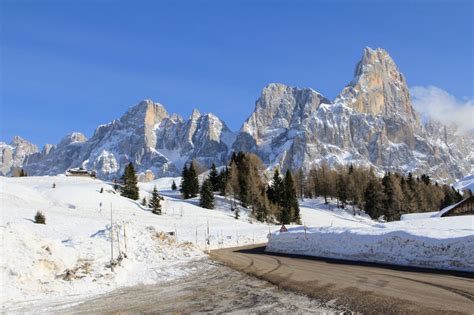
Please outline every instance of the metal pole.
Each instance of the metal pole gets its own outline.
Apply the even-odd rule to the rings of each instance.
[[[113,262],[113,217],[112,206],[112,202],[110,205],[110,217],[111,229],[110,233],[111,237],[111,257],[110,262],[111,270],[114,271]]]
[[[124,238],[125,252],[125,256],[127,252],[127,245],[126,238],[126,234],[125,223],[124,225]]]

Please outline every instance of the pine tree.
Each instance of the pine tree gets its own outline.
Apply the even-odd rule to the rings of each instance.
[[[389,222],[400,218],[401,210],[401,202],[403,198],[402,192],[399,183],[399,181],[394,178],[396,177],[389,172],[382,178],[382,182],[384,189],[384,214]]]
[[[200,194],[200,206],[204,208],[211,209],[215,208],[214,207],[214,202],[213,187],[211,182],[210,179],[206,179],[203,183],[201,187]]]
[[[197,196],[199,192],[199,182],[198,177],[194,164],[194,162],[192,162],[188,170],[189,190],[189,194],[190,198],[193,198]]]
[[[281,177],[278,168],[276,168],[274,172],[273,178],[271,184],[268,188],[267,191],[267,195],[270,201],[276,204],[281,205],[281,198],[283,197],[284,185],[283,179]]]
[[[46,218],[44,214],[40,211],[37,211],[37,212],[34,218],[34,222],[37,224],[46,224]]]
[[[421,181],[426,185],[430,185],[431,181],[430,177],[428,175],[424,174],[422,174],[421,177]]]
[[[180,187],[180,191],[184,200],[190,198],[189,179],[189,171],[187,165],[185,164],[183,168],[182,175],[182,177]]]
[[[213,191],[219,191],[219,175],[216,167],[214,163],[211,166],[209,173],[209,179],[212,185],[213,189]]]
[[[247,208],[250,204],[249,187],[249,181],[250,179],[249,175],[250,171],[249,166],[245,158],[245,155],[241,152],[239,152],[237,157],[239,162],[237,164],[238,174],[239,196],[240,201],[242,206]]]
[[[367,214],[373,219],[377,219],[379,217],[383,214],[383,197],[382,190],[383,188],[379,181],[375,176],[371,176],[367,184],[364,195],[364,205],[365,203],[364,209]]]
[[[154,214],[162,215],[161,214],[161,205],[160,201],[164,198],[160,196],[156,187],[155,185],[152,192],[152,195],[149,202],[149,206]]]
[[[229,169],[227,166],[219,173],[218,178],[218,189],[220,193],[222,196],[226,196],[228,191],[227,190],[227,184],[229,177]]]
[[[130,162],[126,167],[123,175],[122,178],[124,182],[122,189],[121,195],[128,198],[135,200],[139,200],[139,189],[137,183],[137,177],[132,163]]]
[[[177,190],[177,186],[174,180],[172,182],[171,188],[174,192],[175,191]]]
[[[291,172],[287,170],[284,181],[285,191],[284,195],[287,202],[291,209],[291,221],[300,224],[301,222],[300,210],[299,207],[298,200],[295,188],[294,180],[293,180]]]
[[[147,206],[147,202],[146,197],[143,197],[141,204],[142,206],[146,207]]]
[[[336,185],[337,197],[339,200],[341,204],[341,208],[344,209],[347,202],[348,196],[348,190],[347,184],[348,184],[346,176],[341,171],[337,176]]]

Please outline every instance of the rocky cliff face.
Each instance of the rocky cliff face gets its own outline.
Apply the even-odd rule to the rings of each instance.
[[[162,105],[147,99],[130,108],[120,119],[98,127],[91,138],[87,140],[83,134],[75,133],[67,136],[56,146],[45,146],[43,152],[32,155],[25,167],[29,174],[34,175],[53,174],[62,173],[69,168],[80,166],[97,171],[99,176],[106,178],[120,177],[127,163],[133,162],[139,171],[145,174],[147,170],[151,170],[155,175],[161,176],[165,174],[178,174],[185,162],[195,159],[207,166],[214,162],[221,164],[225,162],[230,145],[234,138],[233,134],[221,120],[212,114],[203,115],[195,109],[190,118],[186,120],[176,114],[170,115]]]
[[[15,136],[10,144],[6,144],[5,142],[0,142],[0,175],[7,176],[11,175],[12,170],[17,167],[19,168],[23,166],[26,162],[29,156],[38,152],[38,147],[31,143],[18,136]]]
[[[253,152],[260,156],[267,165],[278,165],[283,168],[308,168],[326,159],[331,165],[352,163],[373,166],[381,172],[386,170],[404,172],[427,173],[439,179],[459,178],[463,174],[472,172],[473,161],[469,158],[474,150],[472,134],[464,136],[456,135],[456,130],[441,126],[433,127],[433,123],[423,125],[412,105],[406,81],[387,52],[382,49],[373,50],[366,47],[361,61],[357,64],[354,78],[332,102],[313,90],[293,88],[280,84],[271,84],[262,90],[262,95],[256,103],[254,112],[243,125],[234,145],[234,150],[242,149]]]
[[[98,127],[89,140],[79,133],[68,134],[57,146],[47,145],[41,152],[33,145],[18,137],[9,145],[0,142],[1,173],[8,176],[13,166],[24,166],[29,174],[36,175],[63,173],[68,168],[81,166],[96,170],[101,177],[108,178],[119,177],[128,161],[133,162],[144,175],[148,169],[157,176],[178,174],[185,162],[195,159],[208,167],[211,163],[222,164],[226,162],[232,151],[244,151],[257,153],[269,168],[276,166],[293,169],[302,167],[307,170],[326,159],[331,165],[352,163],[371,166],[382,172],[387,170],[405,172],[426,173],[437,179],[454,179],[473,172],[474,158],[473,134],[459,135],[454,126],[446,126],[433,121],[423,125],[412,105],[406,81],[387,52],[382,49],[365,48],[361,61],[356,66],[354,78],[332,102],[312,89],[304,89],[273,83],[265,87],[255,105],[255,110],[245,122],[238,134],[232,133],[221,119],[212,114],[202,114],[196,109],[187,120],[176,114],[169,114],[161,104],[146,99],[130,109],[119,119]]]

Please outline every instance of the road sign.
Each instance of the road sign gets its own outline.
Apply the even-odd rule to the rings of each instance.
[[[280,232],[288,232],[288,231],[284,224],[283,224],[281,228],[280,227]]]

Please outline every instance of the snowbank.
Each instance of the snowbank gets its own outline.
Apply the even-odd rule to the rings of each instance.
[[[330,227],[308,228],[305,234],[304,227],[290,228],[288,232],[276,232],[269,235],[267,249],[270,252],[289,253],[349,260],[401,265],[440,269],[456,270],[474,272],[474,216],[464,216],[462,217],[434,218],[378,224],[368,227]]]

